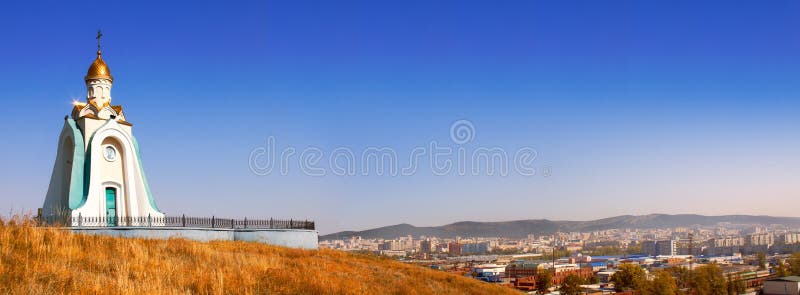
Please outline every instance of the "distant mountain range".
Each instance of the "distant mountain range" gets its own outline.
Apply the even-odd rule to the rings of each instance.
[[[670,215],[666,214],[652,214],[639,216],[626,215],[589,221],[553,221],[545,219],[511,221],[499,222],[480,222],[464,221],[436,227],[418,227],[408,224],[401,224],[360,231],[345,231],[321,236],[319,240],[327,240],[344,239],[354,236],[360,236],[364,238],[375,238],[392,239],[403,236],[434,236],[443,238],[466,237],[492,237],[523,238],[530,234],[539,235],[557,232],[584,232],[600,230],[629,228],[634,229],[663,228],[702,226],[712,226],[722,223],[745,225],[767,225],[778,224],[795,228],[800,227],[800,218],[744,215],[709,216],[689,214]]]

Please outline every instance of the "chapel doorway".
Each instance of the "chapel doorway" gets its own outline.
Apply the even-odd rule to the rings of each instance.
[[[106,199],[106,212],[107,222],[108,226],[117,226],[116,202],[116,198],[117,192],[116,188],[110,187],[106,187],[105,191]]]

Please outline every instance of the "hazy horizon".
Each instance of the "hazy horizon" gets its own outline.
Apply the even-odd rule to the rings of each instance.
[[[417,227],[435,227],[448,225],[456,223],[465,222],[497,223],[518,221],[531,220],[567,221],[578,221],[576,222],[592,221],[623,216],[636,216],[659,215],[699,215],[711,217],[728,216],[734,215],[767,217],[788,218],[800,218],[800,216],[781,216],[765,215],[743,214],[735,214],[713,215],[689,213],[647,213],[645,214],[626,214],[586,219],[560,219],[538,218],[532,218],[508,220],[461,220],[443,223],[441,224],[415,224],[411,222],[404,222],[392,224],[380,225],[371,227],[356,229],[346,229],[338,231],[328,232],[320,232],[320,235],[326,235],[340,232],[351,231],[355,232],[404,224],[408,224]]]
[[[97,29],[104,30],[103,55],[114,77],[112,104],[122,105],[140,146],[143,166],[158,208],[170,215],[314,219],[321,234],[406,223],[431,227],[459,221],[542,219],[591,220],[622,215],[671,214],[796,216],[800,200],[800,29],[800,2],[746,3],[679,1],[667,3],[618,2],[518,1],[499,3],[430,2],[374,3],[366,0],[329,3],[298,2],[284,3],[103,3],[4,3],[0,13],[0,33],[6,46],[0,47],[0,96],[7,106],[0,125],[4,140],[0,141],[0,212],[34,211],[42,206],[55,160],[58,136],[74,100],[85,100],[84,74],[95,57]],[[397,174],[369,163],[374,150],[395,155]],[[490,175],[481,155],[488,151],[500,153],[495,173],[506,167],[505,175]],[[284,174],[278,161],[270,168],[266,156],[272,151],[292,153]],[[448,149],[452,152],[432,163],[433,153]]]

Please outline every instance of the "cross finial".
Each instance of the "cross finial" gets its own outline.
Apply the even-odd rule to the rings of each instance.
[[[98,43],[97,47],[98,45],[98,50],[99,52],[101,47],[100,40],[102,36],[103,36],[101,30],[98,30],[97,36],[96,38]]]

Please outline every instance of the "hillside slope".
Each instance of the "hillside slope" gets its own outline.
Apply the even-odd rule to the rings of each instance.
[[[374,238],[392,239],[403,236],[411,235],[415,237],[424,236],[434,236],[442,238],[467,237],[492,237],[523,238],[530,234],[541,235],[556,232],[583,232],[612,229],[635,228],[641,229],[650,228],[656,228],[702,226],[711,226],[720,223],[759,225],[781,224],[791,227],[800,227],[800,218],[792,217],[783,217],[740,215],[710,216],[687,214],[672,215],[664,214],[652,214],[639,216],[626,215],[589,221],[553,221],[544,219],[495,222],[482,222],[464,221],[436,227],[418,227],[408,224],[401,224],[360,231],[345,231],[321,236],[320,240],[329,240],[344,239],[354,236],[360,236],[367,239]]]
[[[183,240],[148,240],[79,235],[55,228],[38,228],[22,222],[2,220],[0,224],[0,294],[255,294],[447,294],[519,294],[513,290],[467,278],[367,255],[360,255],[331,250],[310,251],[271,246],[255,243],[222,241],[206,243]]]

